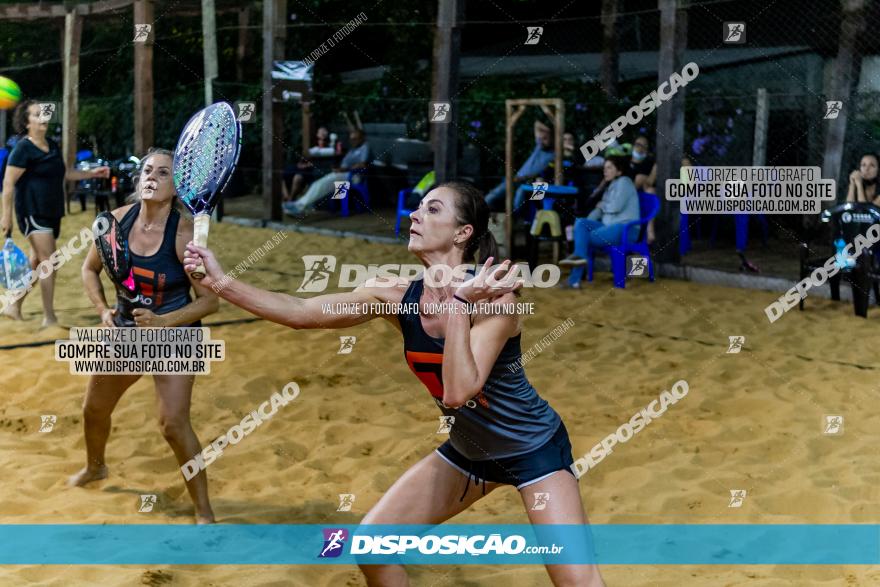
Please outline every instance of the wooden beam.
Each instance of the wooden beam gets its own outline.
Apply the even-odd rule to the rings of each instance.
[[[87,2],[75,4],[61,3],[54,4],[30,3],[7,4],[0,7],[0,20],[31,20],[49,18],[63,18],[71,11],[75,12],[81,16],[86,16],[120,10],[133,4],[136,0],[99,0],[94,2]]]
[[[602,0],[601,21],[603,31],[600,73],[600,80],[602,89],[609,98],[616,99],[618,91],[619,63],[618,16],[620,9],[620,0]]]
[[[513,149],[513,126],[525,109],[525,106],[518,106],[515,110],[515,105],[512,100],[505,100],[505,107],[506,132],[505,139],[505,182],[506,186],[505,201],[505,248],[504,255],[510,259],[512,256],[512,189],[513,171],[512,167]]]
[[[565,115],[565,106],[563,100],[558,100],[555,108],[554,125],[555,123],[554,134],[555,164],[555,174],[554,181],[555,185],[563,185],[563,163],[562,159],[563,151],[563,135],[565,131],[564,117]]]
[[[431,125],[432,139],[434,150],[434,166],[437,184],[453,179],[457,176],[457,143],[459,114],[455,97],[458,92],[461,33],[459,25],[464,10],[464,0],[438,0],[437,28],[434,39],[432,100],[436,102],[450,102],[451,106],[450,120],[446,123],[436,123]]]
[[[766,162],[766,151],[769,111],[768,96],[766,88],[758,88],[757,94],[753,154],[752,166],[764,166]]]
[[[281,196],[282,167],[283,159],[283,128],[281,110],[273,105],[273,81],[271,75],[274,60],[282,59],[284,54],[284,43],[286,32],[286,0],[264,0],[262,28],[263,39],[262,82],[262,169],[263,216],[265,220],[282,221]]]
[[[658,260],[673,262],[677,263],[680,259],[680,251],[678,246],[666,246],[675,242],[678,238],[680,215],[678,206],[665,201],[665,180],[678,178],[681,159],[684,149],[684,117],[685,87],[679,87],[675,96],[657,109],[657,132],[655,140],[656,163],[657,167],[656,192],[660,202],[660,211],[655,222],[657,241],[662,244],[657,249]],[[677,0],[658,0],[660,12],[660,49],[658,63],[658,84],[668,80],[672,73],[681,69],[686,41],[687,11],[679,8]]]
[[[62,157],[68,169],[72,169],[75,163],[75,156],[77,149],[79,67],[83,19],[74,8],[66,14],[64,22],[63,68],[62,127],[63,132],[62,143]]]
[[[530,106],[528,105],[537,106],[555,106],[559,101],[559,99],[552,99],[545,98],[541,99],[512,99],[506,100],[506,102],[515,105]]]
[[[246,62],[249,35],[250,13],[251,9],[250,6],[245,6],[238,11],[238,41],[236,51],[236,82],[244,82],[245,60]]]
[[[562,150],[562,136],[564,132],[564,120],[565,108],[563,99],[505,99],[506,140],[505,145],[505,200],[506,204],[505,237],[506,256],[512,257],[512,228],[514,187],[513,182],[513,131],[516,124],[525,112],[528,106],[537,106],[553,121],[554,127],[555,170],[554,181],[555,185],[562,185],[563,179]],[[553,255],[558,258],[558,250],[555,246]]]
[[[305,100],[301,102],[301,131],[302,137],[301,142],[302,146],[301,155],[303,157],[309,156],[308,155],[312,133],[313,122],[311,112],[311,102]]]
[[[213,103],[213,81],[218,77],[217,50],[215,8],[215,0],[201,0],[202,6],[203,53],[204,71],[204,86],[205,106],[207,107]]]
[[[855,100],[853,100],[853,88],[859,79],[861,66],[861,57],[858,47],[858,42],[865,29],[865,0],[844,0],[837,56],[833,60],[832,77],[829,90],[826,94],[826,99],[844,102],[836,119],[829,119],[825,139],[822,177],[838,180],[838,185],[847,186],[846,178],[841,176],[841,168],[849,109],[855,111]],[[825,202],[825,207],[835,202]]]
[[[153,144],[154,138],[153,96],[153,43],[155,31],[151,29],[150,33],[145,41],[134,42],[134,151],[136,156],[143,156]],[[134,26],[132,30],[132,39],[135,32],[134,27],[146,24],[152,27],[154,23],[154,0],[134,0]]]
[[[563,152],[563,135],[565,131],[565,106],[564,101],[560,99],[555,108],[555,127],[554,131],[555,145],[555,174],[554,181],[555,185],[563,185],[563,162],[562,158]],[[558,265],[560,254],[560,242],[557,240],[553,240],[553,263]]]

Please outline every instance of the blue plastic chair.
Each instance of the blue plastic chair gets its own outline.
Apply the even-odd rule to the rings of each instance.
[[[397,203],[395,229],[395,235],[399,237],[400,233],[401,220],[405,216],[409,216],[413,211],[413,210],[406,208],[406,202],[413,190],[412,188],[407,188],[399,191]]]
[[[340,215],[344,217],[349,216],[349,202],[352,190],[356,190],[362,200],[356,203],[358,207],[361,211],[366,211],[370,201],[368,185],[368,169],[349,170],[347,180],[349,183],[349,194],[344,198],[339,200],[340,206]],[[358,181],[354,182],[357,175]]]
[[[643,192],[638,193],[640,208],[640,219],[625,224],[622,233],[620,244],[602,247],[603,252],[607,253],[611,259],[612,271],[614,279],[614,287],[625,288],[626,278],[626,258],[628,254],[635,253],[647,257],[648,263],[649,281],[654,282],[654,269],[646,236],[642,236],[636,240],[630,240],[629,235],[631,227],[639,227],[640,233],[646,233],[645,226],[659,213],[659,200],[656,195]],[[593,281],[596,248],[591,247],[589,252],[587,277],[588,281]]]

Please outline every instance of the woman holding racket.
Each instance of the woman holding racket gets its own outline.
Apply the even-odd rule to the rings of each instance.
[[[109,167],[100,167],[87,171],[72,169],[66,171],[59,145],[47,136],[48,125],[51,115],[46,116],[41,112],[39,103],[34,100],[26,100],[16,107],[13,119],[16,132],[26,135],[16,145],[9,157],[3,182],[0,222],[0,234],[8,234],[12,226],[13,198],[14,192],[14,206],[19,228],[28,241],[31,249],[30,260],[32,268],[36,270],[39,264],[48,260],[56,248],[56,240],[60,234],[61,219],[65,213],[64,180],[74,181],[109,176]],[[42,326],[46,327],[58,324],[54,309],[54,286],[55,276],[53,272],[44,278],[39,279],[44,315]],[[21,296],[2,313],[11,319],[22,320],[21,307],[25,296]]]
[[[103,265],[95,245],[90,249],[82,269],[85,290],[100,316],[103,326],[172,327],[201,326],[200,320],[218,309],[218,298],[202,284],[190,280],[183,268],[184,247],[193,237],[193,223],[176,210],[176,194],[172,176],[172,152],[161,149],[152,149],[142,160],[136,188],[136,202],[111,211],[118,223],[120,233],[113,238],[121,242],[127,240],[131,256],[131,272],[139,293],[129,322],[118,312],[118,307],[129,307],[131,300],[119,300],[115,309],[108,306],[99,276]],[[69,480],[69,484],[79,486],[108,476],[104,459],[106,443],[110,432],[112,411],[125,391],[139,379],[140,375],[92,375],[89,380],[84,405],[84,426],[87,456],[86,466]],[[158,403],[160,429],[181,466],[203,449],[190,424],[190,404],[194,375],[153,375]],[[185,483],[196,510],[196,523],[212,523],[214,518],[208,497],[206,473],[202,471]],[[193,301],[189,292],[191,286],[197,296]]]
[[[455,416],[448,441],[408,470],[366,515],[364,524],[438,524],[453,517],[502,484],[518,488],[532,524],[587,524],[576,480],[570,468],[573,462],[567,431],[558,414],[535,391],[520,368],[508,369],[519,362],[522,324],[517,316],[500,314],[469,315],[461,310],[438,314],[369,314],[369,307],[419,303],[420,309],[431,303],[456,304],[459,310],[474,302],[511,303],[515,298],[513,292],[522,285],[508,261],[490,272],[490,266],[497,253],[497,244],[488,229],[489,210],[482,193],[470,184],[452,181],[430,190],[413,213],[408,249],[427,267],[457,267],[473,259],[484,264],[477,277],[436,288],[419,279],[409,282],[403,278],[371,280],[349,293],[323,295],[305,299],[267,291],[233,280],[219,294],[225,299],[261,317],[296,329],[313,328],[346,328],[380,317],[388,321],[403,334],[405,357],[411,369],[427,387],[444,416]],[[603,586],[597,567],[589,565],[547,565],[554,585]],[[189,244],[184,263],[188,271],[203,263],[206,275],[202,285],[210,286],[225,275],[211,250]],[[407,575],[402,565],[362,565],[369,585],[408,585]],[[326,303],[358,308],[353,314],[323,314],[321,308]],[[545,509],[532,509],[537,493],[549,493],[553,496]]]

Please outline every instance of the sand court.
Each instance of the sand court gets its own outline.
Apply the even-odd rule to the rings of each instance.
[[[880,343],[874,307],[866,320],[854,318],[848,304],[810,298],[807,312],[792,311],[770,325],[763,310],[779,294],[707,286],[672,280],[630,281],[624,291],[613,289],[610,274],[598,273],[596,281],[578,292],[533,288],[524,292],[523,301],[534,303],[535,313],[526,319],[522,343],[523,353],[563,322],[571,325],[523,366],[530,381],[564,418],[576,460],[679,380],[687,380],[689,393],[625,442],[620,442],[580,479],[580,492],[593,524],[871,524],[880,517],[880,478],[876,454],[878,367],[873,351]],[[400,334],[382,320],[343,330],[298,331],[251,318],[247,313],[222,301],[220,311],[206,319],[212,338],[225,340],[227,360],[213,363],[210,375],[196,379],[191,420],[204,446],[292,380],[301,387],[300,396],[219,457],[207,470],[214,509],[220,524],[355,524],[407,468],[429,453],[447,437],[437,433],[439,411],[405,362]],[[24,303],[25,322],[0,322],[0,360],[3,376],[0,416],[0,520],[5,524],[192,524],[192,507],[173,458],[159,433],[151,381],[145,376],[127,392],[116,409],[106,456],[111,476],[86,488],[66,488],[64,480],[81,466],[84,456],[81,406],[87,377],[69,375],[67,363],[54,361],[52,342],[70,333],[60,328],[38,331],[39,294]],[[2,585],[296,585],[324,587],[365,584],[356,567],[280,566],[5,566],[0,571]],[[626,566],[602,567],[608,585],[880,585],[880,568],[868,566]],[[305,274],[301,254],[327,253],[346,263],[413,263],[405,247],[293,233],[237,278],[266,289],[295,294]],[[410,567],[413,585],[550,585],[544,567],[466,566]],[[57,276],[59,320],[67,327],[97,326],[98,320],[83,293],[76,258]],[[221,224],[212,226],[211,243],[227,270],[246,258],[274,231]],[[527,523],[519,495],[512,488],[501,488],[452,521],[456,523]],[[83,214],[66,218],[61,241],[88,221]],[[843,433],[825,434],[826,415],[843,415]],[[340,494],[354,494],[351,511],[337,511]],[[351,352],[339,354],[341,336],[357,337]],[[138,512],[144,494],[157,496],[151,512]],[[50,432],[39,432],[43,415],[57,416]],[[739,507],[730,507],[731,490],[746,490]],[[729,352],[731,337],[745,337],[738,352]]]

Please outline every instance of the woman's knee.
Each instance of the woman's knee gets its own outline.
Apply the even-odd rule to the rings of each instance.
[[[159,421],[160,432],[166,440],[179,440],[183,438],[190,428],[190,421],[185,417],[173,414],[160,414]]]
[[[109,406],[102,402],[97,401],[91,398],[87,395],[83,402],[82,409],[84,419],[88,422],[105,419],[110,417],[112,413],[112,406]]]

